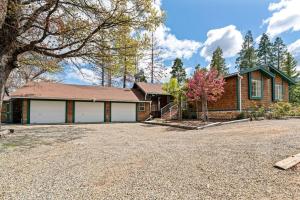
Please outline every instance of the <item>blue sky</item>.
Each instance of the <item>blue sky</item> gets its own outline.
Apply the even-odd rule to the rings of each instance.
[[[219,46],[223,49],[224,55],[232,73],[235,69],[235,63],[236,54],[240,49],[244,34],[249,30],[251,30],[255,39],[265,32],[273,38],[277,36],[281,36],[287,45],[290,51],[297,59],[300,67],[300,0],[183,0],[154,0],[156,6],[158,10],[163,9],[166,13],[166,19],[165,24],[159,27],[155,33],[159,44],[163,47],[166,52],[165,59],[166,73],[168,73],[173,60],[177,57],[182,58],[188,73],[191,73],[196,64],[200,64],[204,67],[208,66],[210,62],[210,57],[214,49]],[[76,74],[69,74],[64,82],[79,83],[91,83]],[[85,70],[90,80],[95,78],[92,72]]]
[[[203,44],[207,39],[207,33],[211,30],[223,28],[231,25],[235,26],[237,31],[244,35],[248,30],[252,31],[254,38],[258,37],[263,33],[268,31],[268,24],[263,22],[275,13],[268,8],[272,5],[278,5],[283,2],[289,3],[288,1],[270,0],[191,0],[162,0],[162,7],[165,11],[167,15],[166,22],[166,26],[170,28],[172,33],[179,39],[188,39],[197,41]],[[184,60],[185,65],[188,67],[192,67],[199,63],[203,66],[206,66],[210,63],[202,56],[197,51],[192,57]],[[297,31],[287,30],[275,36],[281,36],[287,45],[288,45],[300,39],[300,34],[299,30]],[[231,65],[231,71],[234,71],[234,66],[235,56],[226,57],[227,64]],[[296,18],[295,24],[290,26],[300,26],[300,22],[299,18]],[[282,12],[284,8],[277,10],[274,12]],[[293,4],[300,6],[299,2]],[[218,42],[221,46],[223,41]],[[287,20],[291,16],[286,16]],[[286,9],[290,9],[288,5]],[[286,19],[282,19],[284,23]]]

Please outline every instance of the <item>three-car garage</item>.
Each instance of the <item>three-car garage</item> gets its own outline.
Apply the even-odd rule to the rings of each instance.
[[[94,123],[115,122],[137,122],[137,103],[117,102],[102,102],[80,101],[72,101],[72,111],[67,105],[67,101],[45,100],[28,100],[30,103],[28,115],[29,115],[28,121],[32,124],[56,124],[65,123],[68,121],[67,118],[68,113],[72,112],[72,121],[75,123]],[[109,104],[109,113],[109,120],[106,120],[106,113],[105,104]]]
[[[150,107],[151,101],[145,100],[145,97],[141,91],[135,88],[130,89],[128,88],[103,87],[99,86],[79,85],[47,82],[38,82],[36,83],[29,83],[25,86],[19,89],[10,95],[12,108],[11,117],[15,123],[30,124],[68,124],[93,123],[97,124],[115,122],[133,122],[142,121],[149,118],[151,111]]]

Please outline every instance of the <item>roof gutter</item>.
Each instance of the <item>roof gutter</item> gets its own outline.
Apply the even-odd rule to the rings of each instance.
[[[239,98],[239,112],[242,112],[242,94],[241,90],[242,82],[241,80],[243,79],[243,75],[242,77],[239,72],[237,73],[238,79],[239,89],[238,93],[239,97],[236,98]]]
[[[64,98],[55,98],[51,97],[51,98],[36,97],[32,97],[28,96],[29,97],[15,96],[11,96],[10,99],[24,99],[41,100],[49,100],[66,101],[68,100],[73,101],[81,101],[98,102],[123,102],[132,103],[147,102],[151,102],[149,101],[142,101],[136,100],[138,101],[121,100],[105,99],[80,99]]]

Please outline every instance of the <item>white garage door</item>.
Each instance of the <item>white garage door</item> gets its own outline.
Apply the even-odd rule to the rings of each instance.
[[[45,101],[31,100],[30,103],[30,123],[35,124],[41,124],[60,123],[65,123],[66,111],[66,102],[64,101]]]
[[[100,102],[75,102],[75,122],[80,123],[99,123],[104,122],[104,103]]]
[[[112,103],[111,106],[111,121],[114,122],[135,122],[136,120],[136,104],[134,103]]]

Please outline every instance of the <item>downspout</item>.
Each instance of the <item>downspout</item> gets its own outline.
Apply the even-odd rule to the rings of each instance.
[[[242,94],[241,90],[242,82],[241,80],[243,79],[243,75],[242,77],[238,71],[238,75],[237,73],[238,77],[239,91],[239,98],[238,96],[239,100],[239,112],[242,112]]]

